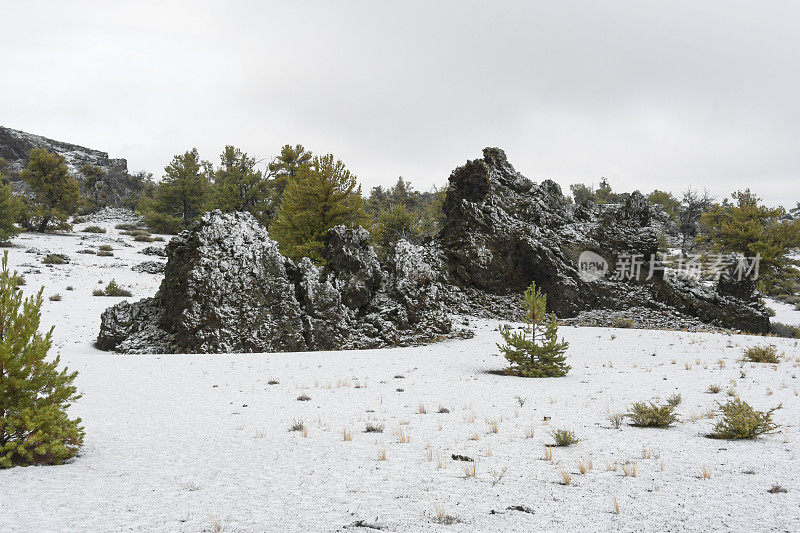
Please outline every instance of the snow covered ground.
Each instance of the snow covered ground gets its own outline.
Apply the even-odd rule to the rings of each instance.
[[[43,324],[55,326],[56,345],[64,363],[80,373],[77,383],[85,396],[71,409],[86,425],[85,449],[72,463],[61,466],[16,468],[0,472],[0,531],[215,531],[336,531],[370,526],[390,531],[427,530],[479,531],[586,530],[657,531],[681,530],[800,531],[800,348],[795,340],[716,334],[589,328],[560,328],[571,345],[567,355],[572,369],[566,378],[538,380],[499,376],[486,372],[505,366],[494,345],[499,339],[496,322],[470,319],[476,337],[421,347],[363,351],[270,354],[121,356],[93,349],[101,311],[119,298],[92,297],[91,291],[114,278],[140,298],[155,293],[161,276],[131,272],[131,265],[155,258],[137,253],[146,243],[135,242],[106,223],[108,234],[22,235],[10,251],[10,263],[26,275],[28,294],[44,284],[46,297],[59,292],[62,301],[44,301]],[[753,441],[731,442],[705,438],[714,422],[708,414],[731,390],[760,410],[783,404],[775,416],[782,432]],[[669,429],[612,428],[608,413],[623,412],[632,402],[666,397],[680,392],[681,423]],[[766,343],[775,344],[784,361],[777,365],[741,364],[744,347]],[[572,447],[552,449],[552,460],[545,460],[546,445],[553,443],[552,429],[573,429],[581,441]],[[48,268],[27,248],[67,253],[72,263]],[[112,243],[116,258],[76,254],[76,250]],[[473,478],[471,463],[452,459],[453,453],[476,459]],[[385,427],[382,433],[364,433],[368,423]],[[302,421],[308,431],[288,431],[294,421]],[[774,483],[787,488],[787,493],[768,493]],[[571,474],[571,484],[562,484],[561,470]],[[706,393],[712,383],[722,388],[719,394]],[[579,462],[594,468],[580,475]]]
[[[800,325],[800,312],[792,305],[776,300],[768,298],[766,301],[767,306],[775,311],[775,315],[771,320],[783,323],[789,325]]]

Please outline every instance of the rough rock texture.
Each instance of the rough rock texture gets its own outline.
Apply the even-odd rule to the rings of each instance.
[[[40,136],[0,126],[0,157],[8,161],[8,167],[2,172],[12,181],[15,191],[19,194],[26,194],[28,190],[27,185],[20,180],[19,173],[27,167],[32,148],[43,148],[64,157],[70,174],[75,177],[82,183],[83,177],[80,170],[83,165],[88,164],[100,167],[108,174],[108,186],[105,191],[108,202],[119,207],[131,192],[139,190],[142,186],[141,179],[128,173],[127,163],[126,159],[112,159],[105,152],[50,139]]]
[[[716,326],[759,332],[769,331],[769,318],[752,291],[711,290],[699,284],[664,276],[662,271],[656,270],[651,280],[645,280],[649,271],[649,259],[658,249],[658,228],[653,224],[653,213],[646,199],[638,192],[631,194],[623,205],[575,206],[569,203],[557,184],[548,180],[536,184],[521,175],[509,164],[503,151],[497,148],[486,148],[483,158],[468,162],[451,173],[444,209],[446,220],[440,238],[446,268],[443,284],[459,286],[461,291],[448,291],[447,299],[459,306],[480,308],[486,305],[486,295],[518,295],[534,280],[547,295],[549,307],[561,317],[572,317],[585,310],[602,308],[619,310],[637,307],[661,310],[666,307]],[[594,280],[581,278],[577,269],[580,253],[589,250],[607,259],[609,270],[605,276]],[[644,261],[640,280],[620,281],[613,279],[619,257],[624,254],[640,254]]]
[[[295,263],[282,255],[263,227],[248,213],[225,214],[217,211],[205,214],[190,230],[182,232],[166,246],[167,262],[164,280],[156,296],[134,304],[122,303],[106,310],[102,316],[98,347],[128,353],[157,351],[211,353],[322,350],[377,347],[425,342],[452,334],[452,324],[437,294],[435,269],[425,264],[422,249],[403,241],[395,246],[383,270],[369,242],[369,234],[361,228],[350,229],[340,226],[329,231],[324,254],[327,264],[320,268],[305,259]]]
[[[136,272],[154,274],[160,274],[164,273],[165,269],[165,263],[157,261],[145,261],[133,266],[131,269]]]

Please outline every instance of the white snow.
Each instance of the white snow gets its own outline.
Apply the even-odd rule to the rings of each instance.
[[[113,278],[132,289],[136,299],[154,294],[161,277],[131,272],[130,265],[155,258],[136,253],[144,246],[110,228],[106,235],[22,235],[10,251],[11,265],[21,272],[33,265],[43,272],[25,274],[27,294],[44,285],[46,297],[58,291],[64,300],[44,303],[43,327],[52,326],[61,361],[80,373],[77,383],[84,396],[70,411],[86,425],[85,447],[77,458],[63,466],[17,468],[0,471],[0,531],[212,531],[216,521],[227,531],[334,531],[359,521],[393,531],[430,529],[483,531],[584,530],[658,531],[675,530],[800,531],[800,395],[800,349],[796,340],[718,334],[562,327],[572,371],[563,379],[523,379],[486,373],[505,365],[496,348],[498,322],[470,320],[476,338],[420,347],[363,351],[227,355],[118,355],[93,349],[101,310],[121,299],[93,297],[90,291]],[[753,441],[733,442],[706,439],[714,420],[702,418],[731,389],[760,410],[783,404],[775,416],[782,432]],[[667,430],[610,427],[608,413],[622,411],[633,402],[668,396],[680,392],[682,422]],[[776,344],[784,360],[778,365],[740,364],[743,348],[764,343]],[[553,448],[553,463],[543,459],[554,428],[572,428],[582,440],[575,447]],[[73,259],[69,265],[46,267],[26,247],[66,253]],[[116,258],[76,254],[75,250],[111,242]],[[477,478],[466,478],[463,462],[450,459],[452,453],[477,459]],[[435,522],[436,507],[460,521],[449,526]],[[636,477],[627,477],[613,465],[636,464]],[[308,426],[307,437],[288,429],[299,418]],[[363,433],[367,421],[386,425],[383,433]],[[579,475],[577,461],[591,462],[594,470]],[[776,482],[790,491],[779,495],[766,492]],[[560,485],[562,469],[573,474],[571,485]],[[721,386],[720,394],[705,393],[711,383]],[[410,436],[408,444],[399,442],[398,429]],[[620,515],[613,513],[613,497],[619,502]],[[352,441],[343,440],[344,429],[352,431]],[[533,512],[507,510],[516,505]],[[377,460],[385,447],[387,461]],[[305,392],[311,401],[296,401]],[[498,433],[488,432],[496,420]]]
[[[775,315],[771,320],[789,325],[800,325],[800,312],[792,305],[776,300],[767,297],[766,302],[767,307],[775,311]]]

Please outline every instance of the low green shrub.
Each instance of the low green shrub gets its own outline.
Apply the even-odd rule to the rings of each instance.
[[[113,251],[113,247],[112,246],[107,244],[102,244],[104,245],[101,245],[97,248],[101,251]]]
[[[82,230],[81,229],[82,232],[95,233],[106,233],[106,229],[99,226],[93,226],[88,226]]]
[[[678,417],[674,412],[675,406],[668,403],[660,406],[651,401],[649,402],[640,402],[634,403],[630,410],[625,416],[631,420],[630,425],[638,427],[645,427],[666,428],[678,421]]]
[[[96,255],[98,256],[105,257],[112,257],[114,256],[113,252],[104,250],[99,250]]]
[[[147,235],[137,235],[135,236],[134,237],[134,241],[141,242],[154,242],[153,238]]]
[[[666,403],[672,407],[676,407],[681,403],[682,399],[681,395],[680,393],[676,393],[667,398]]]
[[[141,228],[135,224],[121,223],[123,224],[117,224],[114,228],[120,230],[129,231],[136,230]]]
[[[755,410],[747,403],[737,397],[724,404],[718,404],[722,417],[717,423],[709,437],[717,439],[735,440],[748,439],[754,439],[761,435],[775,432],[780,427],[772,420],[772,413],[781,408],[781,404],[765,412]]]
[[[705,391],[710,394],[715,394],[719,393],[721,389],[719,385],[713,384],[709,385],[708,389]]]
[[[612,320],[612,327],[617,328],[624,328],[626,329],[635,328],[635,324],[634,320],[630,318],[617,317]]]
[[[49,298],[50,301],[60,301],[62,300],[62,296],[59,294],[58,293],[51,295]]]
[[[779,363],[780,361],[778,357],[776,348],[773,346],[754,346],[745,350],[744,355],[744,360],[748,362],[761,363]]]
[[[64,256],[57,254],[50,254],[43,258],[41,263],[46,264],[59,265],[68,263],[69,262]]]
[[[560,447],[564,447],[572,445],[578,443],[580,439],[578,439],[576,435],[572,430],[562,429],[554,430],[552,434],[555,441],[555,446]]]
[[[104,289],[95,289],[92,294],[95,296],[124,297],[128,297],[132,296],[132,293],[126,289],[122,288],[113,278]]]

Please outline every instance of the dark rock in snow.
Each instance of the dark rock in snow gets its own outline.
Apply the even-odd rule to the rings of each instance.
[[[440,238],[445,263],[444,286],[455,285],[457,290],[447,290],[446,299],[461,308],[484,309],[492,304],[490,294],[501,298],[510,295],[517,297],[534,280],[548,296],[548,307],[560,317],[573,317],[582,311],[594,309],[669,308],[712,325],[758,332],[769,331],[769,319],[763,307],[756,301],[752,287],[727,288],[723,280],[717,292],[698,283],[664,276],[657,268],[649,281],[650,257],[658,251],[658,226],[654,225],[654,213],[645,198],[638,191],[631,194],[624,204],[576,206],[569,203],[557,184],[548,180],[535,184],[521,175],[509,164],[503,151],[497,148],[486,148],[481,159],[471,161],[452,172],[444,208],[446,219]],[[583,251],[591,251],[603,257],[608,263],[609,271],[598,279],[583,279],[578,272],[578,258]],[[636,254],[644,260],[638,280],[624,281],[614,279],[616,265],[623,254]],[[495,316],[504,316],[503,307],[497,307]]]
[[[145,255],[149,255],[161,257],[165,257],[167,256],[166,252],[165,247],[157,246],[148,246],[144,248],[138,252]]]
[[[136,272],[146,273],[153,274],[159,274],[164,273],[165,269],[165,263],[157,261],[145,261],[141,263],[133,266],[132,270]]]
[[[443,305],[436,295],[435,272],[424,264],[421,248],[401,241],[388,261],[388,270],[383,271],[369,243],[369,234],[363,229],[334,228],[328,233],[324,254],[326,266],[319,268],[306,259],[295,263],[281,255],[275,242],[270,239],[265,228],[247,213],[224,214],[216,211],[204,215],[191,229],[181,233],[168,244],[165,277],[156,297],[134,304],[122,303],[105,311],[102,318],[98,346],[126,353],[146,352],[151,338],[159,350],[168,342],[168,351],[213,353],[295,351],[362,348],[419,343],[450,335],[453,328]]]

